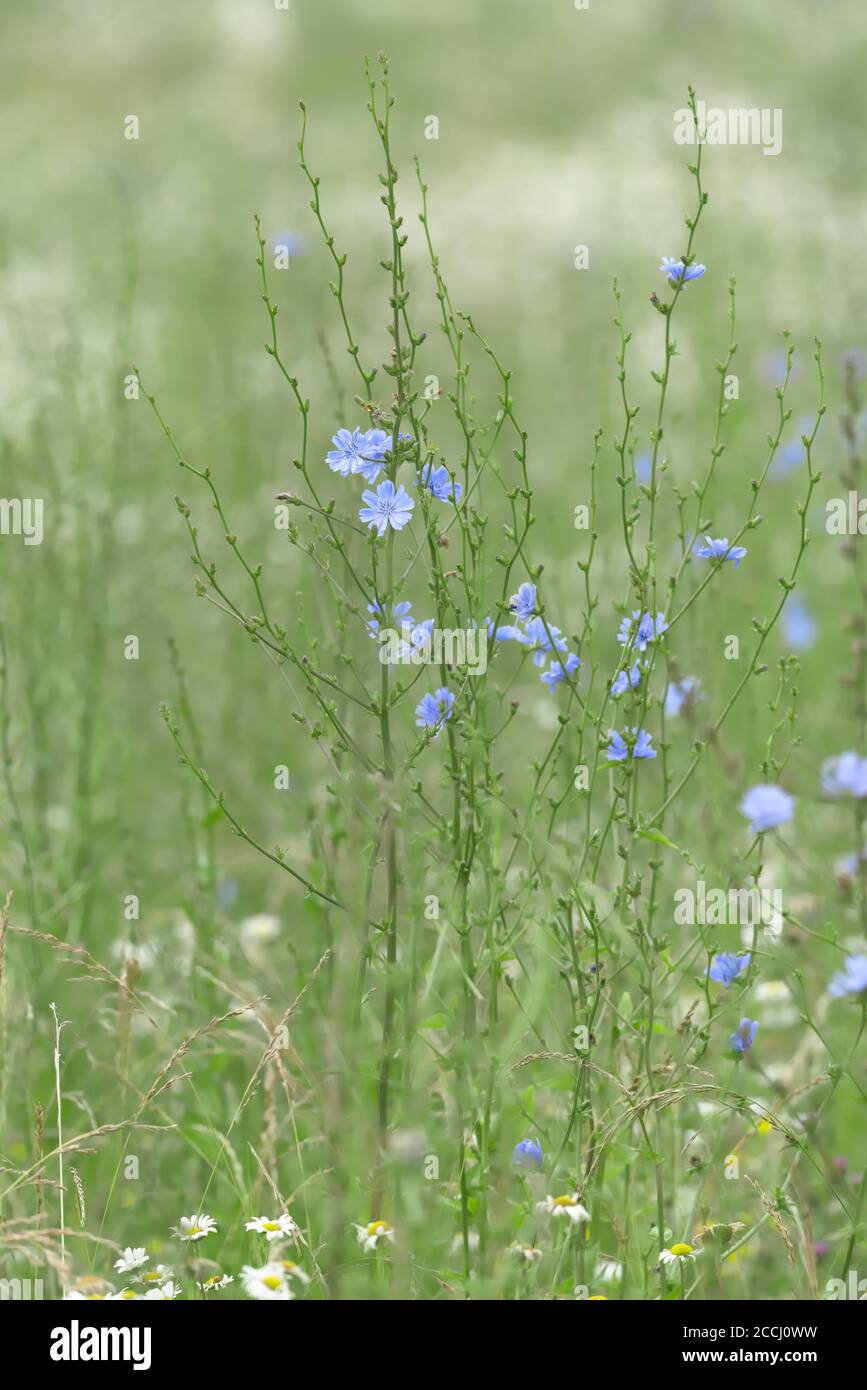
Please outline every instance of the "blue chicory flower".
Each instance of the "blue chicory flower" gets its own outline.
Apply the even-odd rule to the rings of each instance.
[[[652,476],[652,456],[648,451],[643,451],[636,456],[634,461],[635,475],[637,481],[642,484],[650,484]]]
[[[791,595],[783,611],[782,617],[785,640],[794,651],[806,650],[813,646],[816,638],[817,624],[803,601]]]
[[[611,684],[611,695],[616,698],[631,689],[635,689],[640,684],[641,673],[637,663],[628,671],[622,669]]]
[[[624,761],[629,757],[640,759],[649,759],[656,758],[657,752],[651,746],[651,737],[646,730],[639,731],[633,726],[630,733],[635,736],[631,748],[625,737],[615,731],[611,731],[608,752],[608,761]]]
[[[705,535],[705,545],[696,547],[694,554],[699,558],[712,559],[723,561],[727,560],[732,562],[737,569],[741,560],[749,553],[745,547],[729,545],[728,538],[712,538]]]
[[[682,260],[670,257],[663,257],[661,262],[660,269],[667,277],[670,285],[685,284],[706,274],[706,268],[703,264],[695,263],[686,266]]]
[[[815,416],[806,415],[799,418],[797,425],[797,437],[786,442],[772,461],[769,471],[769,477],[779,479],[788,475],[806,460],[807,454],[803,438],[812,436],[816,423]]]
[[[426,647],[430,645],[435,622],[435,618],[430,618],[412,626],[409,636],[409,644],[411,648],[417,648]]]
[[[701,699],[701,683],[698,677],[688,676],[679,681],[671,682],[667,687],[664,710],[666,717],[674,717],[680,713],[684,705]]]
[[[856,854],[847,854],[835,860],[835,873],[838,877],[849,878],[857,878],[867,862],[867,846],[865,846],[860,857]]]
[[[275,234],[270,240],[270,247],[273,253],[284,252],[290,259],[303,256],[306,252],[306,243],[303,237],[291,231]]]
[[[621,646],[629,646],[639,652],[644,652],[649,643],[659,639],[668,629],[668,625],[662,612],[658,612],[655,620],[648,611],[642,615],[640,610],[634,610],[631,617],[623,617],[617,636],[617,640]]]
[[[368,611],[373,615],[367,624],[369,635],[373,638],[377,637],[380,630],[380,620],[384,615],[384,610],[377,600],[367,605]],[[412,603],[408,601],[403,601],[393,605],[391,611],[393,625],[400,627],[404,619],[411,614]]]
[[[839,998],[848,995],[865,995],[867,991],[867,955],[863,954],[849,955],[845,961],[845,970],[835,973],[827,992],[833,997]]]
[[[392,480],[385,480],[377,487],[376,492],[365,490],[362,495],[362,501],[367,504],[358,511],[359,519],[370,527],[376,527],[378,537],[382,538],[389,526],[398,531],[404,528],[410,520],[415,503],[401,484],[396,487]]]
[[[741,1019],[738,1028],[730,1037],[730,1045],[736,1052],[744,1053],[750,1049],[754,1041],[759,1026],[759,1022],[745,1017]]]
[[[849,751],[824,761],[821,770],[821,780],[823,791],[830,796],[851,796],[857,799],[867,796],[867,758],[863,758],[853,751]]]
[[[541,1169],[543,1165],[543,1153],[540,1143],[536,1140],[527,1139],[517,1144],[513,1150],[512,1161],[516,1167],[521,1168]]]
[[[517,593],[511,596],[509,600],[510,609],[520,621],[525,621],[531,619],[536,610],[537,604],[537,588],[533,583],[525,582],[520,585]]]
[[[452,479],[444,464],[435,469],[433,463],[427,463],[422,470],[419,480],[437,500],[459,502],[463,486],[457,481]]]
[[[574,654],[569,654],[566,659],[565,664],[560,660],[552,661],[548,670],[540,674],[541,681],[547,684],[551,691],[569,675],[571,676],[580,666],[580,658]]]
[[[544,653],[553,650],[561,652],[565,650],[567,645],[566,639],[562,637],[559,629],[537,616],[533,618],[527,623],[525,631],[518,639],[522,644],[530,647],[534,652],[533,659],[534,664],[538,666],[544,665],[545,659]]]
[[[416,725],[423,728],[435,729],[437,737],[446,720],[451,717],[455,700],[454,694],[445,687],[441,687],[434,692],[425,694],[416,709]]]
[[[800,439],[789,441],[783,445],[771,464],[769,471],[769,477],[776,480],[787,476],[803,463],[806,457],[806,451]]]
[[[739,955],[734,953],[720,953],[714,956],[708,971],[709,978],[720,983],[727,988],[748,969],[751,958],[750,954]]]
[[[383,468],[383,458],[389,447],[391,437],[382,429],[373,429],[363,432],[356,428],[351,431],[343,427],[331,438],[335,448],[326,454],[326,461],[331,470],[345,477],[351,474],[362,474],[369,483],[373,484]]]
[[[742,799],[739,808],[742,814],[749,819],[751,830],[755,833],[762,833],[792,819],[794,811],[794,799],[779,786],[775,784],[759,784],[749,789]]]

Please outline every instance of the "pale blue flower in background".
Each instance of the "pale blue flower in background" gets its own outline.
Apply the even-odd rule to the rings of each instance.
[[[795,651],[807,650],[814,645],[817,633],[817,623],[810,613],[805,603],[791,593],[782,614],[784,636],[788,646]]]
[[[751,830],[755,833],[762,833],[792,819],[794,811],[794,799],[779,786],[775,784],[760,784],[749,789],[742,799],[739,809],[750,821]]]
[[[821,770],[821,782],[823,791],[830,796],[851,796],[857,799],[867,796],[867,758],[863,758],[853,751],[849,751],[824,761]]]
[[[815,416],[801,416],[796,424],[797,437],[786,442],[776,454],[769,468],[768,476],[773,479],[779,479],[787,476],[805,462],[807,455],[803,440],[804,436],[811,437],[815,427]]]
[[[867,955],[863,954],[849,955],[845,961],[845,969],[835,974],[828,988],[828,993],[833,997],[842,997],[846,995],[867,995]]]
[[[684,706],[703,698],[701,691],[701,683],[698,677],[688,676],[679,681],[671,682],[667,688],[664,708],[666,717],[673,717],[679,714]]]
[[[283,253],[291,259],[296,259],[306,254],[307,244],[303,237],[291,231],[287,231],[273,236],[270,240],[270,247],[272,254]]]
[[[730,1038],[730,1045],[737,1052],[744,1053],[750,1049],[754,1041],[759,1025],[757,1021],[746,1018],[742,1018],[736,1031]]]
[[[803,463],[806,458],[806,451],[800,439],[796,439],[783,444],[773,460],[769,469],[769,478],[776,479],[787,476]]]

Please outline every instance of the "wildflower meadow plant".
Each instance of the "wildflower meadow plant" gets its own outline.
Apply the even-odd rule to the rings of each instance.
[[[131,374],[147,424],[183,482],[175,519],[191,562],[206,662],[188,671],[180,641],[165,660],[166,812],[182,817],[185,838],[167,833],[159,871],[180,858],[182,886],[153,904],[119,889],[125,949],[109,970],[86,945],[95,864],[72,836],[61,857],[77,863],[75,887],[52,881],[41,918],[32,911],[31,842],[20,836],[21,889],[3,912],[0,953],[45,952],[105,995],[102,1009],[76,1026],[53,1011],[32,1158],[21,1126],[4,1150],[10,1226],[27,1218],[63,1297],[282,1301],[337,1298],[694,1299],[815,1292],[814,1238],[828,1241],[836,1271],[847,1276],[864,1220],[860,1187],[828,1176],[837,1102],[861,1098],[867,959],[852,938],[867,928],[865,714],[818,752],[800,707],[800,660],[777,644],[809,543],[826,388],[820,342],[812,346],[811,411],[793,509],[763,518],[766,483],[789,426],[795,344],[785,335],[780,383],[732,390],[737,345],[735,264],[698,260],[707,211],[706,157],[693,90],[687,223],[668,216],[667,256],[645,258],[645,291],[628,302],[613,284],[613,414],[578,443],[551,499],[545,428],[479,316],[457,304],[420,163],[397,172],[402,131],[385,58],[365,70],[375,158],[369,186],[380,229],[367,266],[341,248],[356,232],[355,205],[318,177],[304,105],[297,150],[318,248],[305,244],[304,276],[327,260],[334,321],[308,323],[296,281],[279,273],[258,217],[248,271],[266,333],[260,394],[244,411],[279,409],[281,448],[239,491],[228,455],[201,443],[152,353]],[[729,894],[781,890],[776,936],[765,920],[677,922],[672,905],[686,878]],[[110,1122],[86,1100],[86,1078],[106,1037],[124,1122]],[[69,1236],[74,1201],[89,1236],[70,1161],[85,1169],[95,1143],[112,1161],[78,1182],[94,1211],[91,1241]],[[490,638],[484,670],[433,637],[448,630]],[[784,978],[796,1024],[766,1014],[761,984]],[[814,844],[819,825],[836,853],[858,856],[845,887]],[[380,661],[380,637],[393,629],[406,660]],[[133,822],[118,829],[118,885],[123,879]],[[222,700],[221,678],[237,662],[239,699]],[[79,796],[92,771],[84,710]],[[114,1273],[95,1295],[77,1288],[94,1270]],[[77,914],[68,943],[51,935],[64,912]],[[654,358],[649,374],[634,360],[633,332]],[[177,597],[171,619],[180,632],[196,624]],[[51,845],[46,807],[34,844]]]

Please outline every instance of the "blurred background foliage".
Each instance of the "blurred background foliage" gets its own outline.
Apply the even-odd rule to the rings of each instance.
[[[285,358],[312,402],[311,459],[321,460],[338,425],[361,423],[351,398],[356,389],[297,152],[300,98],[309,107],[308,156],[338,249],[348,253],[346,299],[366,362],[387,359],[388,234],[377,179],[382,160],[367,112],[362,55],[387,50],[391,66],[399,204],[408,228],[414,327],[428,331],[420,372],[450,377],[419,225],[415,154],[429,188],[431,229],[449,289],[510,367],[537,495],[534,559],[543,561],[550,617],[570,634],[581,625],[574,505],[586,501],[594,429],[605,427],[600,626],[619,622],[611,604],[625,589],[612,436],[620,430],[612,277],[622,286],[639,449],[648,445],[663,327],[648,298],[663,287],[658,258],[682,253],[694,191],[672,122],[691,82],[707,105],[782,108],[783,152],[773,159],[752,146],[707,149],[703,178],[710,197],[695,252],[709,269],[682,305],[665,453],[680,486],[705,471],[727,328],[728,277],[737,277],[739,405],[732,412],[712,508],[716,535],[733,534],[765,458],[784,328],[798,345],[787,441],[816,405],[812,334],[824,340],[829,408],[815,456],[825,475],[798,592],[818,622],[818,642],[802,655],[801,735],[788,783],[810,806],[821,758],[853,743],[852,699],[836,682],[848,662],[851,581],[837,544],[822,532],[824,498],[841,493],[842,354],[865,344],[864,55],[867,13],[861,0],[595,1],[580,12],[567,0],[292,0],[286,12],[267,0],[94,0],[40,5],[4,0],[2,49],[4,208],[0,226],[1,495],[45,497],[47,538],[41,548],[0,540],[0,607],[7,636],[11,763],[36,876],[38,924],[106,956],[124,933],[122,897],[140,893],[144,909],[136,937],[159,951],[193,891],[186,814],[198,805],[158,715],[159,701],[178,702],[167,638],[176,640],[213,779],[266,844],[300,837],[321,789],[320,767],[289,716],[284,686],[245,637],[193,594],[187,542],[172,496],[184,495],[215,555],[221,543],[204,499],[181,476],[145,403],[124,399],[124,379],[136,362],[190,460],[214,469],[234,527],[254,559],[261,558],[279,620],[317,628],[316,600],[296,554],[273,526],[273,494],[291,484],[299,431],[296,410],[263,346],[267,327],[255,262],[254,211],[269,241],[292,237],[290,269],[271,273]],[[681,661],[719,663],[722,637],[764,614],[796,550],[795,500],[803,493],[803,468],[768,485],[748,564],[726,576],[724,598],[694,621]],[[714,844],[731,833],[734,786],[754,779],[769,728],[768,688],[753,682],[692,813]],[[232,921],[264,909],[298,920],[298,893],[220,829],[221,906]],[[801,868],[833,891],[832,857],[850,847],[835,812],[809,826]],[[27,898],[21,846],[5,799],[1,863],[23,914]],[[552,725],[554,702],[528,673],[516,730]],[[484,419],[496,411],[495,382],[483,361],[470,377]],[[301,981],[317,946],[289,937]],[[273,794],[273,768],[289,763],[295,795]],[[45,994],[58,982],[51,959],[38,958]],[[140,661],[123,660],[125,635],[140,637]],[[126,116],[139,117],[140,140],[124,139]],[[589,247],[589,270],[574,269],[576,245]],[[51,1059],[26,1083],[41,1094]],[[424,138],[428,116],[439,118],[439,139]],[[81,1011],[61,993],[62,1012]]]

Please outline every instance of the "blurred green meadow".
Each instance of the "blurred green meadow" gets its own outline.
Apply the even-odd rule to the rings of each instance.
[[[827,534],[824,503],[857,484],[864,425],[865,322],[863,6],[853,0],[710,4],[488,0],[288,0],[28,5],[7,0],[2,19],[4,217],[0,223],[0,497],[45,499],[43,544],[0,534],[3,765],[0,899],[12,891],[0,954],[0,1278],[43,1278],[46,1295],[140,1287],[113,1267],[124,1247],[143,1247],[194,1298],[211,1275],[235,1277],[214,1299],[244,1296],[241,1267],[264,1268],[272,1245],[244,1224],[288,1210],[301,1234],[273,1247],[310,1277],[285,1284],[299,1298],[827,1297],[827,1280],[864,1267],[864,1003],[826,994],[845,954],[864,952],[865,884],[862,802],[822,797],[820,764],[848,749],[865,754],[867,614],[855,540]],[[492,464],[475,503],[487,519],[485,560],[472,563],[473,620],[495,619],[523,481],[515,450],[525,430],[534,523],[505,597],[536,567],[545,607],[602,691],[621,657],[616,629],[634,606],[622,524],[616,277],[627,344],[628,458],[652,453],[665,328],[660,257],[684,255],[696,188],[672,129],[691,83],[707,106],[781,109],[782,150],[710,144],[702,150],[703,209],[694,254],[708,273],[681,293],[659,464],[658,609],[683,553],[676,497],[689,509],[712,456],[734,277],[736,389],[720,425],[724,447],[701,512],[717,538],[738,534],[779,426],[786,343],[794,344],[781,436],[739,568],[726,563],[668,639],[665,680],[700,676],[704,699],[653,733],[678,781],[697,738],[708,746],[654,843],[623,824],[595,850],[616,796],[603,755],[590,803],[572,782],[597,745],[578,741],[579,703],[503,642],[451,732],[413,754],[420,684],[395,712],[392,733],[407,775],[383,774],[377,722],[340,707],[370,766],[356,766],[293,668],[197,590],[180,495],[207,558],[246,617],[260,609],[204,482],[182,469],[144,394],[150,392],[184,459],[213,477],[232,537],[261,578],[272,619],[318,670],[381,678],[364,604],[336,601],[347,579],[321,516],[294,508],[300,544],[275,526],[275,495],[301,492],[302,415],[272,356],[253,216],[259,215],[282,360],[308,407],[307,463],[321,497],[354,521],[357,489],[323,463],[336,429],[366,425],[325,244],[296,148],[306,103],[305,153],[345,275],[344,302],[362,363],[380,368],[367,401],[391,409],[392,246],[364,63],[389,57],[391,145],[417,356],[412,388],[434,381],[423,432],[450,468],[464,467],[467,419]],[[696,881],[739,886],[757,866],[786,903],[778,931],[744,942],[736,926],[707,935],[672,923],[673,892]],[[821,338],[825,412],[812,447],[807,546],[794,583],[802,626],[775,625],[730,717],[715,728],[800,553],[800,515],[819,394],[814,339]],[[518,428],[502,417],[502,377],[463,319],[466,375],[456,375],[424,234],[415,156],[426,186],[430,234],[451,305],[467,314],[507,372]],[[756,848],[738,805],[747,787],[779,781],[796,800],[795,819]],[[707,949],[754,953],[746,996],[707,991]],[[350,909],[333,910],[237,834],[195,769],[223,796],[236,827]],[[423,548],[401,592],[419,619],[432,613],[437,590]],[[712,1228],[682,1282],[659,1271],[658,1252]],[[591,609],[575,507],[589,505],[597,429]],[[590,1219],[567,1232],[535,1204],[578,1191]],[[662,759],[643,767],[632,818],[665,802]],[[760,1022],[755,1049],[735,1062],[725,1044],[743,1014]],[[170,1235],[182,1216],[206,1212],[218,1231],[186,1245]],[[441,564],[464,575],[469,553],[453,530]],[[353,1228],[378,1219],[394,1229],[369,1252]],[[538,1140],[544,1168],[515,1166],[513,1149]],[[388,1106],[383,1116],[383,1016],[391,1012]],[[53,1003],[62,1022],[59,1134]],[[574,1029],[591,1022],[592,1045],[575,1053]],[[366,574],[367,542],[352,536],[354,563]],[[396,836],[396,881],[385,863],[387,834]],[[162,703],[191,762],[181,766]],[[684,593],[705,578],[691,562]]]

